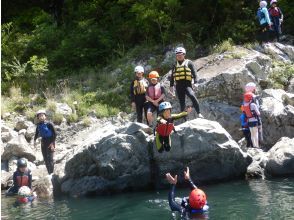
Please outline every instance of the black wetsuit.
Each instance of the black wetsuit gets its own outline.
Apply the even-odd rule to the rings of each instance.
[[[54,152],[48,147],[52,144],[53,144],[55,148],[56,133],[55,129],[52,123],[46,122],[40,122],[42,123],[38,123],[37,126],[35,135],[34,140],[36,140],[39,136],[42,137],[41,146],[42,153],[47,170],[49,174],[53,173],[54,169],[54,159],[53,161]],[[51,135],[46,137],[44,137],[41,133],[40,135],[39,126],[44,125],[42,124],[46,124],[48,128],[51,132]]]
[[[204,209],[198,209],[196,210],[190,207],[188,197],[186,197],[182,198],[182,200],[181,204],[178,204],[175,200],[175,191],[176,185],[172,185],[170,190],[168,198],[169,202],[169,205],[172,211],[176,211],[180,213],[181,215],[181,217],[192,217],[195,215],[202,215],[208,210],[208,206],[206,205],[202,208]],[[192,190],[197,188],[196,186],[190,178],[189,182],[191,189]]]
[[[176,83],[176,90],[180,104],[181,111],[184,111],[185,107],[186,109],[185,101],[185,97],[186,95],[190,98],[197,113],[200,114],[199,102],[198,101],[196,97],[192,88],[192,81],[182,79],[184,80],[177,80]],[[198,82],[197,81],[196,69],[192,61],[189,61],[188,64],[187,64],[191,71],[192,78],[194,79],[194,83]],[[170,82],[170,87],[172,87],[174,86],[174,82],[175,80],[173,74],[175,70],[175,65],[174,67],[171,75]],[[185,60],[181,61],[183,62],[178,61],[179,64],[182,64]]]

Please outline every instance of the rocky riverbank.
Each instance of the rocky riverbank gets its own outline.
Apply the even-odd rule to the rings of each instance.
[[[202,68],[199,72],[199,84],[197,90],[201,108],[205,119],[194,119],[195,115],[191,114],[188,121],[177,126],[176,133],[172,133],[172,149],[169,153],[158,154],[153,144],[153,131],[145,125],[129,122],[134,120],[134,116],[122,113],[112,118],[98,119],[94,116],[90,116],[91,122],[89,127],[85,126],[82,122],[69,124],[64,119],[61,125],[56,126],[58,134],[55,158],[56,163],[53,178],[54,192],[76,196],[133,190],[141,190],[156,187],[165,187],[164,173],[168,172],[177,173],[187,166],[191,167],[191,173],[197,184],[221,181],[236,178],[253,178],[257,177],[266,178],[273,176],[286,176],[294,174],[294,87],[293,76],[288,81],[287,91],[280,89],[272,89],[269,80],[269,75],[274,71],[273,62],[279,61],[293,68],[294,52],[294,46],[273,43],[261,48],[249,49],[242,47],[237,47],[233,50],[199,59],[195,61],[196,66]],[[5,189],[11,185],[13,172],[16,168],[16,161],[20,156],[28,159],[29,167],[32,171],[35,184],[47,174],[40,150],[40,144],[34,148],[32,141],[36,126],[23,116],[10,113],[2,117],[1,130],[1,188]],[[264,140],[262,145],[263,149],[247,149],[243,145],[239,119],[243,89],[246,83],[253,81],[258,87],[260,98]],[[172,102],[174,113],[179,110],[178,100],[168,96],[168,100]],[[65,110],[71,107],[61,104],[60,109],[61,114],[66,114]],[[168,72],[162,79],[163,84],[168,88]]]

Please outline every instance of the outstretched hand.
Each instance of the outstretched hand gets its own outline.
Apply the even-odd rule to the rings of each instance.
[[[177,175],[174,176],[176,177],[172,177],[170,173],[167,173],[166,176],[167,181],[171,184],[176,185],[177,181]]]
[[[184,177],[187,181],[188,180],[190,179],[190,175],[189,168],[188,166],[186,171],[184,171]]]

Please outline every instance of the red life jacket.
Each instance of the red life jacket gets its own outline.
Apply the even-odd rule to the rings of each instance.
[[[16,180],[18,187],[25,186],[29,186],[29,172],[28,170],[26,171],[23,173],[22,173],[18,171],[16,175]]]
[[[251,110],[250,106],[252,103],[251,101],[250,104],[245,106],[246,105],[242,105],[242,110],[245,114],[247,118],[247,120],[250,118],[256,118],[256,116],[255,111]]]
[[[156,130],[160,136],[165,136],[163,137],[169,136],[174,129],[174,124],[172,123],[168,123],[166,124],[158,124],[156,128]]]
[[[280,10],[277,6],[276,10],[275,8],[270,8],[269,10],[269,14],[273,17],[280,17],[281,15]]]
[[[157,100],[162,94],[161,90],[161,86],[160,83],[155,84],[157,85],[149,85],[147,94],[148,94],[149,97],[153,100]]]

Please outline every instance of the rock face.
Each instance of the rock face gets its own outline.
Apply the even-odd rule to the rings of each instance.
[[[277,143],[270,149],[269,154],[269,159],[266,165],[265,170],[268,175],[277,176],[285,176],[294,175],[294,138],[291,139],[286,137],[284,137],[280,139],[278,143]]]
[[[162,182],[163,176],[166,172],[182,172],[186,166],[190,166],[192,176],[194,173],[198,180],[206,182],[216,180],[232,179],[244,175],[247,167],[251,160],[246,154],[242,152],[236,142],[232,140],[231,136],[217,123],[203,119],[198,119],[184,123],[178,127],[177,132],[172,138],[173,142],[171,151],[159,154],[153,145],[153,135],[149,136],[142,130],[145,126],[130,125],[114,135],[106,137],[99,141],[86,146],[82,151],[76,154],[66,163],[65,170],[65,176],[60,178],[62,181],[61,189],[63,193],[75,195],[99,194],[109,191],[121,191],[131,189],[139,189],[148,188],[154,186],[161,186],[167,182]]]
[[[287,137],[294,138],[294,107],[288,104],[284,104],[285,96],[291,99],[292,95],[282,90],[277,90],[269,89],[264,91],[262,94],[261,105],[261,116],[263,124],[263,130],[264,144],[267,146],[272,146],[282,137]]]

